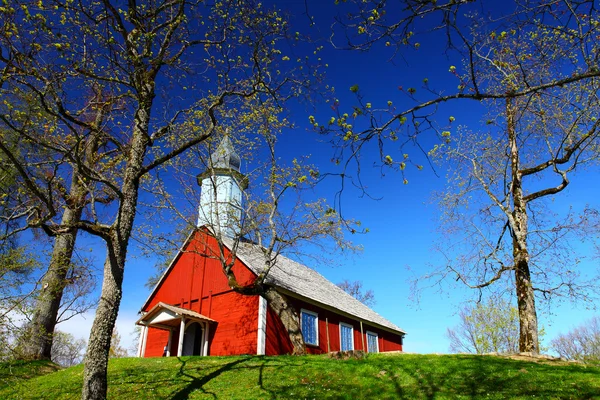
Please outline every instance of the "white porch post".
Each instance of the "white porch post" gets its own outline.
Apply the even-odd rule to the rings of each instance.
[[[206,322],[204,323],[205,327],[203,337],[204,335],[204,341],[202,350],[202,354],[203,356],[207,356],[208,354],[209,334],[209,324],[210,323]]]
[[[169,336],[167,346],[166,356],[169,357],[170,357],[171,353],[170,352],[172,342],[173,330],[171,329],[169,329]]]
[[[145,339],[147,330],[147,326],[143,325],[141,327],[139,341],[138,346],[137,357],[143,357],[143,355],[145,347]]]
[[[139,357],[144,357],[146,349],[148,332],[148,326],[144,325],[142,329],[141,336],[140,346],[139,351]]]
[[[267,304],[267,300],[263,297],[259,295],[258,308],[258,317],[257,340],[257,355],[265,355],[266,349],[266,324]]]
[[[182,356],[183,345],[185,329],[185,317],[181,316],[180,330],[179,337],[178,347],[177,356],[180,357]]]

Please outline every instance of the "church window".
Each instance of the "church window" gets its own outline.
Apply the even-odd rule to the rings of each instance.
[[[378,334],[373,332],[367,331],[367,348],[369,353],[375,353],[379,352],[378,345]]]
[[[344,323],[340,323],[340,340],[341,348],[340,346],[341,351],[349,351],[354,349],[353,336],[353,327],[350,325]]]
[[[301,309],[301,329],[303,336],[304,342],[309,345],[318,346],[318,314],[307,310]]]

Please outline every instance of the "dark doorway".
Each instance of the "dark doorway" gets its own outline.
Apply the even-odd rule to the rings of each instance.
[[[182,355],[186,356],[193,355],[197,356],[202,355],[202,344],[203,330],[201,325],[197,322],[193,322],[187,326],[184,336],[183,344]]]

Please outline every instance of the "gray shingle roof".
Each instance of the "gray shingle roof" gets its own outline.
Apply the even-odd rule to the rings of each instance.
[[[279,254],[275,266],[273,266],[266,280],[267,284],[278,287],[329,307],[334,308],[363,320],[398,332],[405,333],[405,331],[383,317],[347,293],[314,270]],[[260,273],[263,269],[265,257],[260,247],[250,243],[240,243],[237,252],[237,257],[255,273]]]

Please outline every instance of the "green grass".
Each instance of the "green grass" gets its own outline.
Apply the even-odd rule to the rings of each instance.
[[[13,362],[0,363],[0,393],[4,393],[10,387],[21,384],[23,382],[38,376],[42,376],[59,370],[61,367],[49,361],[11,361]]]
[[[109,367],[109,399],[135,400],[140,399],[277,399],[282,398],[305,399],[360,399],[364,398],[385,399],[443,399],[470,398],[503,399],[507,398],[580,399],[600,398],[600,368],[581,365],[531,362],[488,356],[446,355],[371,355],[365,360],[335,360],[322,356],[291,357],[195,357],[142,359],[132,358],[111,360]],[[78,366],[44,375],[26,379],[13,380],[11,384],[0,386],[0,399],[76,399],[80,396],[83,367]]]

